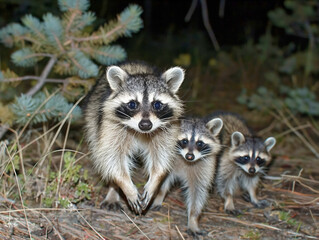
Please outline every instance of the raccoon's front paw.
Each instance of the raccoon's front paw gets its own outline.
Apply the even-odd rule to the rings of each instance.
[[[262,208],[260,209],[264,208],[269,207],[271,203],[267,200],[263,199],[265,200],[261,200],[256,203],[253,203],[253,205],[257,208]]]
[[[233,216],[238,216],[242,214],[242,211],[234,209],[227,209],[224,211],[228,214],[235,215]]]
[[[206,236],[207,234],[207,232],[203,230],[197,230],[195,231],[190,229],[186,229],[188,230],[186,231],[188,235],[191,235],[189,236],[193,237],[193,239],[197,240],[201,239],[201,236]]]
[[[101,202],[100,207],[102,209],[107,209],[109,211],[118,211],[123,209],[120,203],[118,202],[110,202],[105,200]]]
[[[142,209],[145,210],[148,206],[152,198],[152,195],[154,194],[150,194],[148,191],[144,191],[144,192],[141,198],[142,205]]]
[[[130,209],[136,213],[137,215],[141,215],[143,208],[142,210],[142,205],[139,199],[140,199],[140,198],[139,194],[136,198],[127,198],[128,206],[129,204]]]

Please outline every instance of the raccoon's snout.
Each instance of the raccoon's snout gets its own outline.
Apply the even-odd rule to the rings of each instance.
[[[195,156],[193,153],[187,153],[185,156],[186,159],[190,161],[194,160]]]
[[[256,171],[257,170],[253,167],[250,167],[248,171],[249,171],[250,174],[254,174]]]
[[[144,119],[140,121],[138,125],[141,130],[144,131],[150,131],[148,130],[152,129],[153,124],[152,123],[150,120],[146,120]]]

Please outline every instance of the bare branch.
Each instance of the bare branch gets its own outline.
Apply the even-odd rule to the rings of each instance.
[[[24,77],[9,78],[0,80],[0,82],[14,82],[18,81],[31,80],[39,80],[39,77],[37,76],[22,76]]]
[[[216,38],[209,21],[209,17],[207,8],[207,4],[206,0],[200,0],[202,9],[202,13],[203,21],[205,27],[208,32],[208,33],[213,44],[215,49],[218,51],[220,50],[220,47],[218,43]]]
[[[57,59],[55,58],[57,57],[51,57],[51,58],[44,69],[40,77],[39,78],[38,83],[26,93],[26,95],[31,96],[35,94],[35,93],[39,91],[44,84],[47,77],[51,71]]]
[[[225,10],[225,6],[226,0],[220,0],[219,13],[219,17],[222,18],[224,17]]]
[[[198,0],[193,0],[191,4],[191,6],[186,15],[184,19],[186,21],[184,22],[189,22],[197,6],[198,2]]]
[[[45,79],[44,82],[47,83],[61,83],[65,84],[74,83],[82,84],[86,82],[87,82],[87,80],[83,80],[67,79]],[[11,78],[0,80],[0,82],[5,82],[9,83],[10,82],[14,82],[30,80],[38,80],[41,78],[37,76],[25,76],[23,77]]]

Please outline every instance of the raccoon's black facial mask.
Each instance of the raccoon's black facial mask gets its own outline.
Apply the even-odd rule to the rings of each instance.
[[[168,105],[169,104],[163,104],[163,103],[159,101],[156,101],[152,102],[152,107],[153,111],[157,118],[161,119],[162,120],[168,119],[174,116],[174,112],[173,111]]]
[[[259,157],[257,157],[256,160],[257,165],[261,167],[265,165],[266,164],[266,160]]]
[[[236,164],[237,163],[243,165],[248,164],[250,161],[250,157],[248,156],[242,156],[235,159]]]
[[[211,148],[210,146],[202,141],[197,141],[196,143],[196,147],[199,152],[201,152],[202,155],[206,155],[210,153],[212,149]]]
[[[177,142],[179,143],[177,143],[180,148],[182,149],[187,148],[189,142],[188,139],[184,138],[186,139],[183,139],[179,141]]]
[[[133,100],[131,100],[131,101],[126,104],[127,103],[123,103],[117,108],[116,108],[115,112],[116,116],[122,119],[129,119],[133,117],[139,110],[140,105],[137,101]]]

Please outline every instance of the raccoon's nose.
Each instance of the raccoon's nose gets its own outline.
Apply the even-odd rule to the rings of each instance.
[[[250,167],[248,171],[249,171],[250,174],[254,174],[256,171],[254,167]]]
[[[190,160],[194,160],[195,157],[193,153],[187,153],[185,156],[186,159],[192,161]]]
[[[152,127],[152,122],[149,120],[144,120],[144,119],[140,121],[138,125],[141,130],[143,131],[147,131],[151,129]]]

